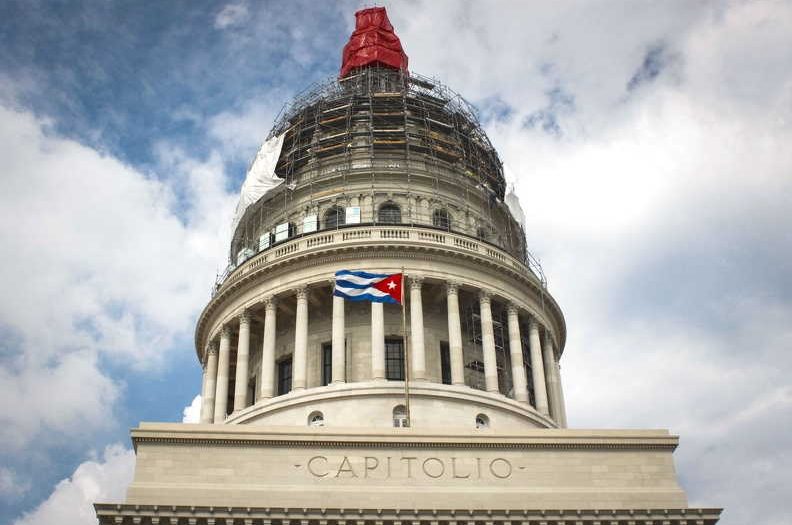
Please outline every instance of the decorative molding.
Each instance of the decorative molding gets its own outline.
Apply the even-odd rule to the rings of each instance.
[[[238,316],[240,326],[244,324],[249,325],[251,321],[251,316],[249,310],[245,309]]]
[[[593,442],[573,442],[565,443],[548,441],[544,442],[508,442],[494,443],[490,442],[414,441],[363,441],[325,440],[313,435],[310,439],[263,439],[212,437],[160,436],[147,436],[133,435],[132,440],[135,447],[143,443],[165,443],[173,445],[206,446],[252,446],[290,448],[322,448],[339,449],[344,448],[361,449],[439,449],[472,450],[482,449],[493,450],[662,450],[673,452],[678,445],[669,443],[649,443],[638,440],[613,441],[608,443],[604,438]]]
[[[272,295],[268,296],[266,296],[262,301],[267,311],[274,310],[277,306],[277,300],[276,296]]]
[[[428,509],[404,508],[389,509],[351,508],[296,508],[168,505],[95,503],[94,506],[100,525],[138,524],[145,525],[155,525],[155,520],[167,519],[169,523],[187,523],[191,525],[215,525],[220,519],[225,523],[239,520],[247,525],[279,525],[311,523],[320,524],[334,522],[340,525],[346,520],[347,525],[357,524],[388,525],[463,525],[484,523],[495,525],[591,525],[595,524],[622,525],[713,525],[719,520],[722,509],[712,508],[606,509],[451,509],[436,508]]]

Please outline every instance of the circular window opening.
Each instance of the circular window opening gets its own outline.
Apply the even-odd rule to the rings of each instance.
[[[318,411],[315,411],[310,414],[308,418],[308,426],[319,427],[324,426],[324,417],[322,413]]]
[[[489,428],[490,424],[489,418],[485,415],[484,414],[480,414],[476,416],[475,420],[476,428],[479,429],[484,429]]]

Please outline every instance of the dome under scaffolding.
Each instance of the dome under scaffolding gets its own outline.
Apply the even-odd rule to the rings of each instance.
[[[267,139],[268,143],[277,139],[283,142],[272,175],[284,181],[247,208],[235,224],[230,250],[230,265],[217,279],[214,290],[218,289],[241,263],[279,243],[326,229],[329,225],[320,217],[329,212],[317,202],[327,199],[329,192],[346,215],[348,207],[356,208],[349,220],[329,221],[332,229],[353,224],[379,224],[380,214],[372,207],[347,205],[362,192],[380,192],[378,178],[398,182],[391,193],[403,195],[399,223],[433,227],[469,236],[502,249],[523,263],[546,287],[546,281],[540,264],[527,250],[523,228],[504,202],[507,187],[502,162],[479,122],[475,108],[461,96],[436,80],[402,70],[385,67],[370,66],[357,69],[341,79],[332,78],[310,86],[282,108]],[[423,196],[434,202],[440,202],[450,215],[446,220],[423,212],[415,201],[417,184],[434,188],[434,195]],[[308,210],[298,217],[294,214],[296,199],[303,201]],[[459,199],[448,203],[448,192],[443,188],[455,188]]]

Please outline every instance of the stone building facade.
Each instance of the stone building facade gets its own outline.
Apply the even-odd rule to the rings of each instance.
[[[563,315],[526,247],[523,228],[508,205],[501,161],[475,118],[475,111],[456,93],[436,82],[377,59],[305,92],[283,110],[269,137],[282,143],[273,174],[284,182],[241,211],[230,249],[231,266],[218,281],[196,327],[196,351],[203,368],[201,424],[143,423],[131,432],[137,455],[135,476],[124,503],[96,503],[101,524],[389,525],[580,524],[714,524],[720,510],[689,508],[671,459],[678,438],[662,430],[568,430],[559,364],[567,335]],[[333,294],[333,276],[340,268],[406,275],[406,323],[399,305],[347,301]],[[357,31],[393,34],[382,8],[359,11]]]

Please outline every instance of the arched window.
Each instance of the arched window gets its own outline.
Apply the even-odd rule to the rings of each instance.
[[[489,419],[486,415],[482,414],[478,414],[475,419],[476,428],[479,429],[484,429],[489,428],[490,424]]]
[[[324,217],[324,229],[334,229],[345,224],[345,210],[342,208],[337,206],[333,206],[325,212]]]
[[[385,224],[401,224],[401,212],[400,208],[396,203],[389,201],[380,206],[378,213],[378,222]]]
[[[451,230],[451,218],[446,209],[438,209],[433,212],[433,226],[447,230]]]
[[[319,427],[324,426],[324,418],[322,412],[318,411],[313,411],[308,417],[308,426]]]
[[[397,405],[393,410],[393,426],[398,428],[409,427],[410,425],[405,406],[403,405]]]

